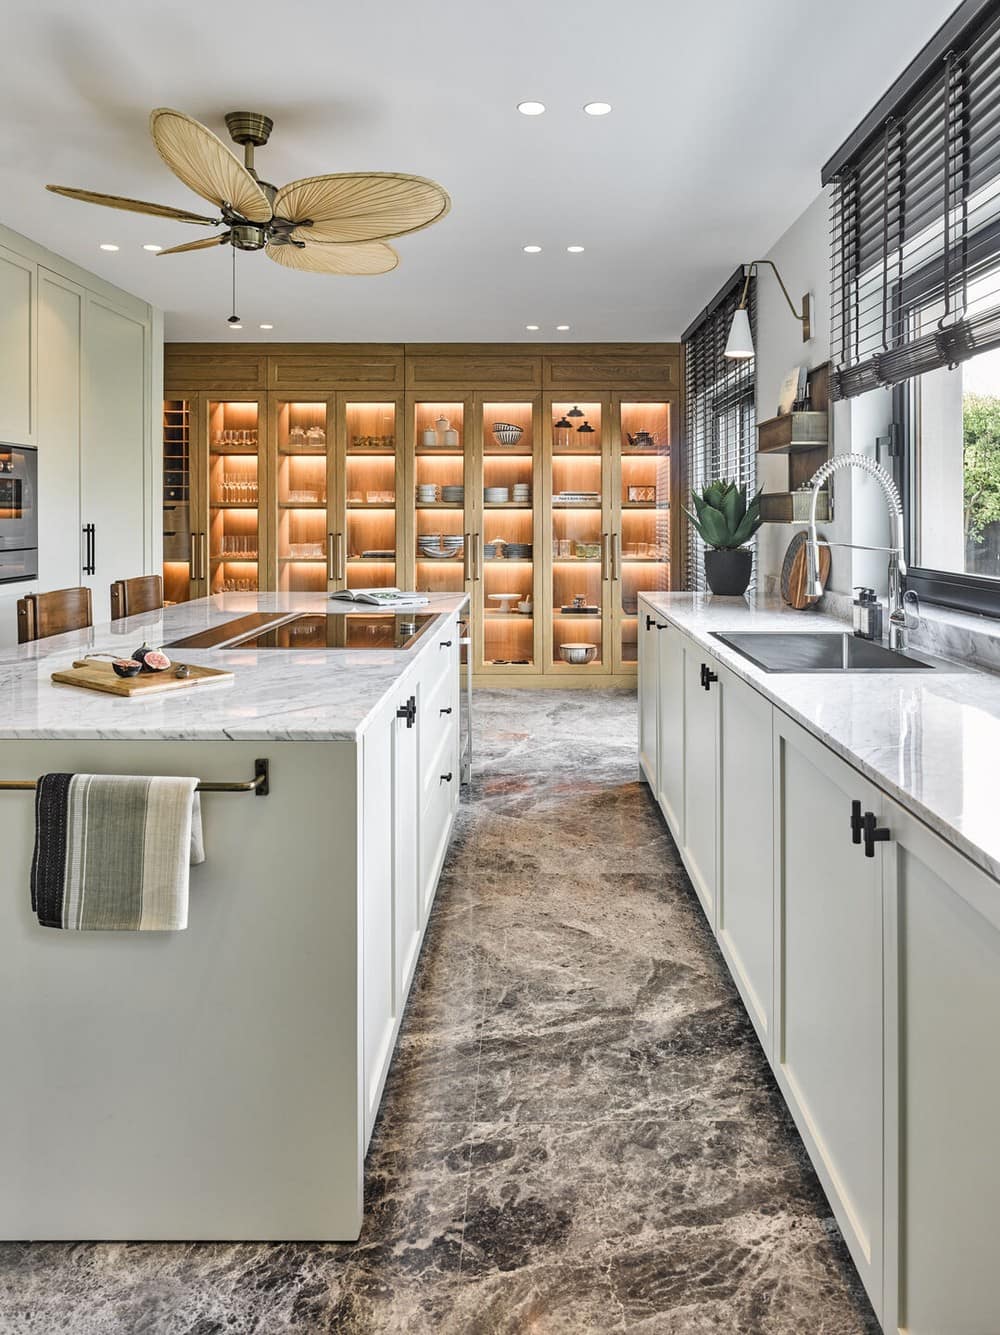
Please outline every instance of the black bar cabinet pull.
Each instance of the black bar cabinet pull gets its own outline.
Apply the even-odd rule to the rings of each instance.
[[[444,648],[448,648],[452,647],[453,640],[441,640],[438,647]]]
[[[859,845],[862,841],[862,830],[863,826],[862,809],[861,801],[855,800],[851,804],[851,811],[850,826],[852,834],[852,841],[855,845]]]
[[[863,817],[864,855],[873,859],[875,855],[875,843],[888,841],[890,837],[890,832],[888,828],[878,826],[875,814],[871,812],[866,812]]]
[[[416,718],[416,701],[415,696],[411,695],[405,703],[397,708],[397,717],[406,719],[406,727],[409,729],[414,726]]]
[[[450,770],[449,772],[440,776],[442,782],[452,782],[453,774]]]
[[[669,623],[666,622],[662,623],[656,623],[657,630],[660,630],[668,628]]]
[[[85,538],[85,551],[83,571],[85,575],[96,575],[96,547],[95,526],[92,522],[83,526],[83,531]]]
[[[647,614],[646,613],[645,620],[645,627],[647,631],[651,630],[656,623],[654,618]]]
[[[718,680],[717,674],[713,671],[703,662],[701,665],[701,684],[706,691],[710,691],[712,683]]]
[[[452,707],[443,707],[438,711],[442,715],[451,715],[452,711]]]

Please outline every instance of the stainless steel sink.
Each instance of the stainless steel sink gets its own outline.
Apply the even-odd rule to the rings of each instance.
[[[759,632],[725,633],[713,632],[712,637],[727,645],[765,671],[771,673],[813,673],[935,671],[933,665],[848,633],[826,632]]]

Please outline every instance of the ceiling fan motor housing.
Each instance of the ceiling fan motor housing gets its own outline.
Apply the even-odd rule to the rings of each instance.
[[[230,230],[230,242],[235,248],[246,251],[254,251],[263,249],[267,242],[268,236],[266,227],[244,222],[232,224]]]

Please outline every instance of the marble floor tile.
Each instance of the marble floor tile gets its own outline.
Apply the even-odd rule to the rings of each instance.
[[[357,1245],[25,1244],[0,1246],[0,1333],[6,1335],[542,1335],[877,1335],[878,1325],[660,814],[637,772],[635,692],[599,689],[588,691],[482,691],[476,696],[476,773],[471,800],[463,801],[369,1152],[364,1230]]]

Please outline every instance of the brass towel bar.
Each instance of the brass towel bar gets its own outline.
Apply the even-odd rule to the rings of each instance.
[[[269,761],[265,759],[256,759],[254,763],[254,777],[248,781],[225,782],[200,781],[196,787],[199,792],[235,793],[253,793],[260,798],[269,795]],[[36,789],[37,783],[33,780],[0,780],[0,791],[30,791]]]

